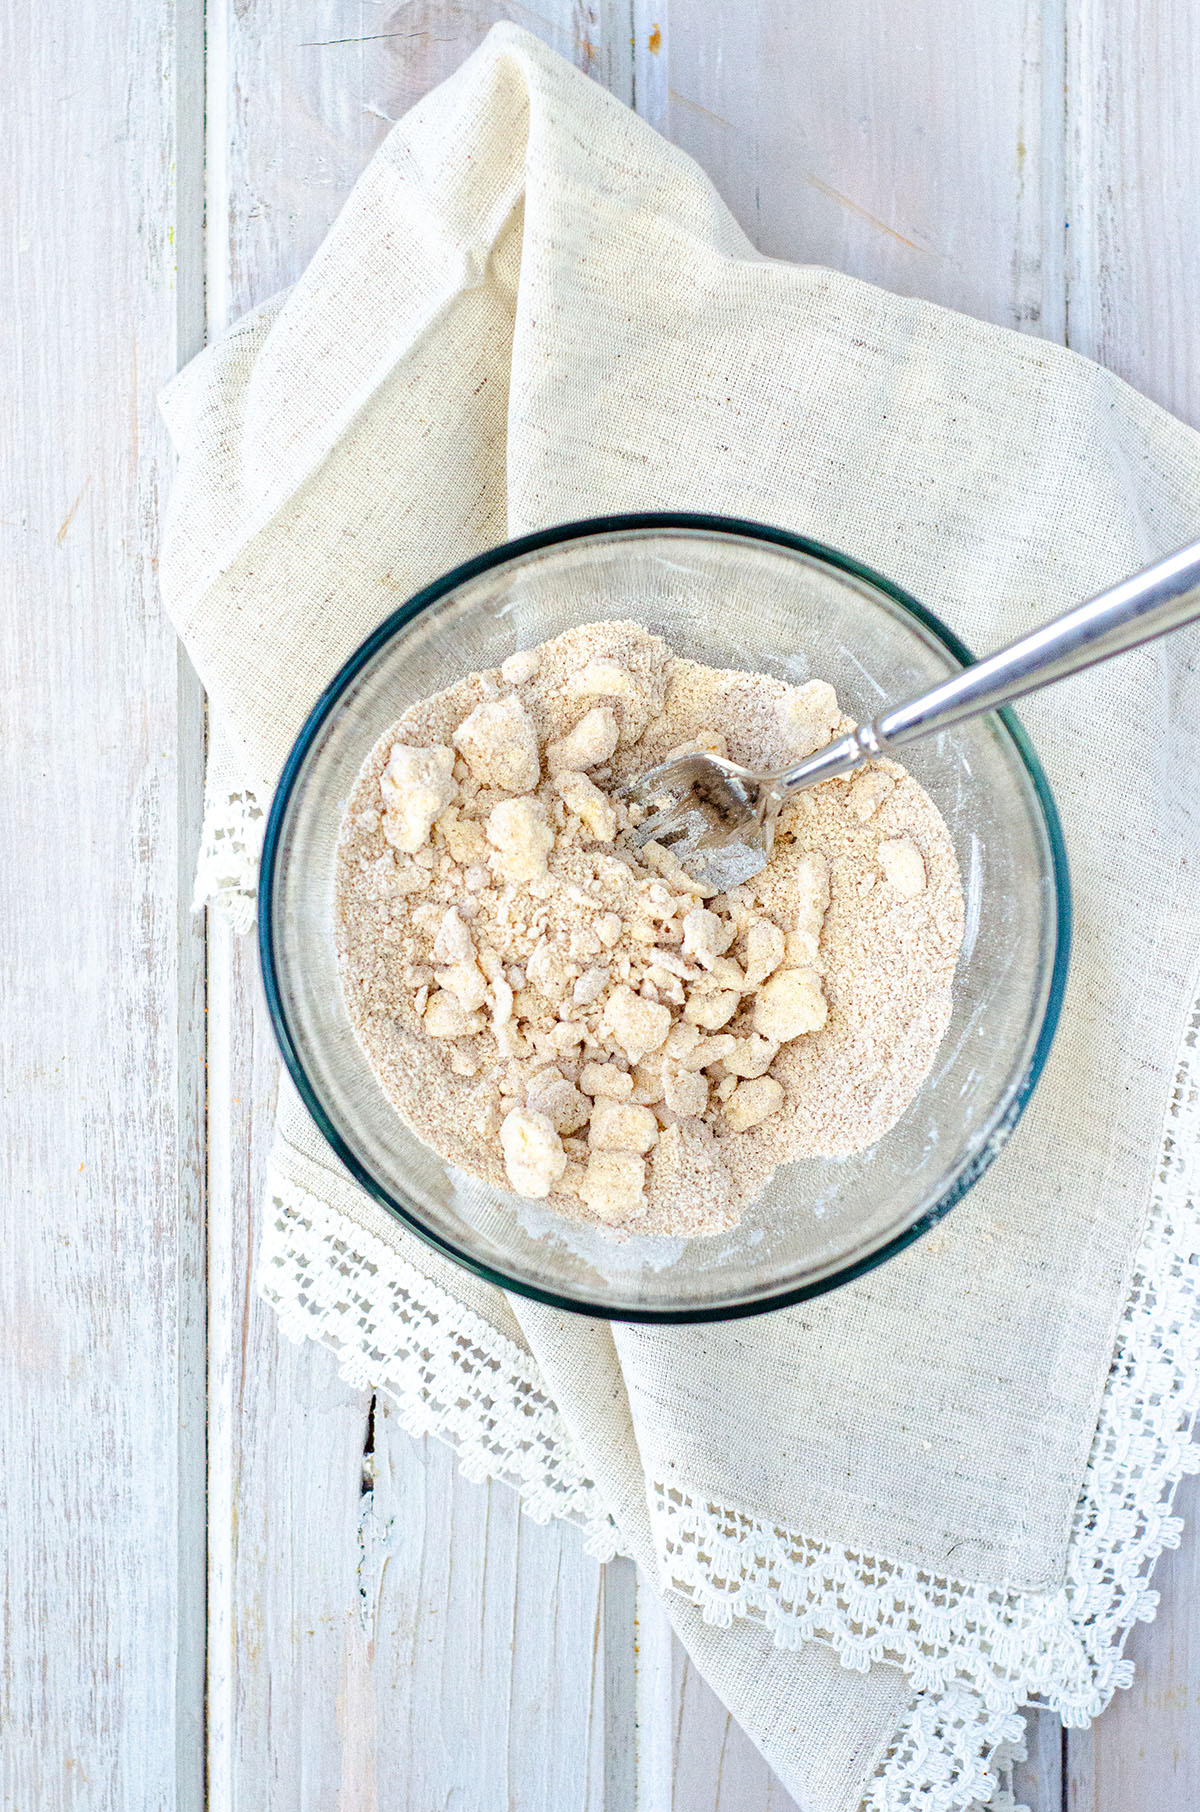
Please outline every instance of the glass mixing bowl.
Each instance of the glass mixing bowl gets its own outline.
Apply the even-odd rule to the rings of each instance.
[[[950,1026],[928,1077],[900,1122],[874,1146],[853,1158],[785,1165],[738,1229],[702,1239],[617,1239],[458,1173],[414,1136],[382,1091],[356,1039],[341,1000],[332,927],[334,860],[342,808],[368,751],[409,704],[583,621],[636,618],[683,655],[719,668],[756,669],[795,683],[819,676],[834,683],[844,710],[858,719],[944,679],[971,656],[917,601],[847,556],[794,535],[746,522],[688,515],[643,515],[570,524],[511,543],[458,567],[395,611],[348,661],[309,716],[284,769],[266,829],[260,893],[260,945],[267,997],[287,1068],[324,1136],[357,1181],[414,1233],[491,1282],[566,1309],[637,1321],[698,1321],[768,1310],[835,1287],[898,1251],[950,1211],[1002,1149],[1042,1069],[1060,1007],[1069,945],[1069,891],[1058,816],[1043,773],[1022,731],[1008,711],[965,723],[904,751],[905,763],[941,809],[957,849],[968,909]]]

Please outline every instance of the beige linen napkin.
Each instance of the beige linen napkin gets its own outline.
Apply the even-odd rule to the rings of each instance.
[[[683,1641],[805,1807],[965,1806],[986,1787],[986,1756],[1035,1694],[1074,1720],[1095,1715],[1120,1679],[1124,1630],[1150,1608],[1140,1576],[1172,1529],[1164,1514],[1197,1393],[1198,1342],[1186,1194],[1197,1108],[1186,1062],[1197,991],[1200,895],[1191,863],[1200,686],[1183,638],[1057,688],[1023,710],[1063,811],[1075,893],[1077,942],[1061,1031],[1035,1100],[1004,1158],[934,1234],[860,1282],[788,1313],[694,1330],[593,1326],[502,1295],[430,1255],[342,1175],[289,1090],[282,1094],[263,1285],[289,1327],[336,1345],[352,1374],[393,1390],[412,1426],[452,1438],[470,1469],[510,1479],[535,1513],[573,1515],[601,1545],[614,1529],[663,1588]],[[696,508],[772,521],[850,550],[913,590],[977,647],[995,644],[1193,535],[1200,524],[1200,439],[1108,375],[1072,354],[832,274],[760,258],[692,163],[527,34],[505,25],[388,136],[304,277],[183,372],[166,399],[181,461],[162,558],[164,597],[211,697],[216,728],[204,888],[248,902],[262,810],[299,723],[336,667],[380,618],[427,579],[506,535],[601,511]]]

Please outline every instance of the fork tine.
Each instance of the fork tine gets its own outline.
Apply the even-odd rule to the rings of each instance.
[[[704,813],[696,811],[684,812],[677,805],[661,810],[641,822],[630,834],[629,842],[636,848],[642,848],[647,842],[654,841],[676,853],[681,845],[690,849],[710,831],[711,826]]]
[[[630,832],[629,841],[634,847],[640,847],[650,840],[655,840],[657,830],[670,821],[674,815],[673,808],[664,808],[643,820]]]

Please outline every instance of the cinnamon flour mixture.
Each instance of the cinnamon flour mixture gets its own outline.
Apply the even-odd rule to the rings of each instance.
[[[930,797],[894,762],[878,763],[799,795],[781,814],[771,863],[752,882],[707,900],[664,849],[624,847],[630,816],[613,788],[671,753],[700,746],[761,769],[799,760],[847,728],[832,688],[818,680],[797,688],[760,674],[714,670],[676,657],[664,642],[631,622],[598,622],[571,631],[411,707],[378,743],[361,770],[342,822],[335,897],[340,973],[350,1020],[385,1090],[419,1138],[460,1169],[581,1219],[640,1234],[705,1235],[733,1225],[783,1161],[858,1152],[886,1133],[913,1099],[947,1026],[964,906],[950,835]]]

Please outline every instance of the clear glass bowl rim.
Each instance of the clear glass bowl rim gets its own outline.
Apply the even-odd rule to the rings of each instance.
[[[264,990],[274,1033],[291,1080],[326,1141],[358,1184],[421,1240],[488,1283],[559,1310],[600,1319],[659,1324],[686,1324],[735,1319],[781,1309],[835,1289],[875,1268],[925,1234],[957,1204],[986,1171],[1015,1129],[1044,1067],[1058,1023],[1069,965],[1072,915],[1068,865],[1059,814],[1045,773],[1024,729],[1008,707],[996,713],[1030,777],[1048,842],[1055,895],[1053,962],[1041,1020],[1031,1056],[1000,1121],[975,1158],[919,1217],[878,1247],[817,1280],[744,1301],[677,1308],[608,1307],[548,1290],[483,1263],[423,1223],[414,1207],[379,1185],[330,1121],[303,1065],[285,1010],[275,947],[272,908],[282,829],[293,787],[321,727],[364,665],[409,621],[463,583],[492,569],[550,547],[592,537],[677,530],[755,541],[800,553],[874,587],[912,616],[963,665],[976,657],[937,616],[905,590],[858,559],[807,536],[746,519],[693,512],[648,512],[611,515],[570,522],[505,542],[449,570],[389,614],[347,660],[314,705],[289,753],[274,795],[265,830],[258,893],[258,943]]]

